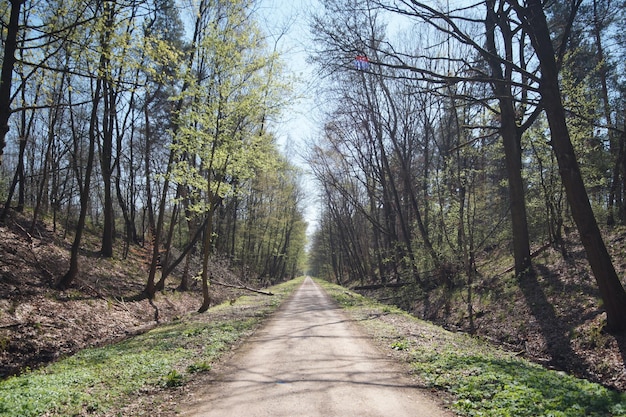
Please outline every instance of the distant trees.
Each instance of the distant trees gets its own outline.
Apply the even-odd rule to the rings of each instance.
[[[617,71],[608,77],[610,55],[623,56],[623,44],[614,42],[609,56],[604,48],[613,20],[606,17],[607,2],[557,2],[548,6],[538,2],[490,1],[456,7],[451,3],[439,7],[416,1],[356,1],[328,0],[312,26],[320,49],[315,56],[335,83],[330,95],[337,104],[328,115],[328,128],[310,157],[318,180],[329,197],[319,233],[314,242],[316,268],[343,282],[367,277],[372,281],[416,279],[425,290],[434,282],[450,288],[465,279],[470,322],[472,285],[477,253],[511,237],[516,273],[522,278],[531,266],[531,242],[551,241],[559,245],[564,217],[570,213],[578,229],[606,308],[608,328],[619,330],[626,327],[626,294],[615,272],[595,219],[597,215],[614,224],[613,209],[621,204],[623,177],[619,137],[623,134],[614,118],[623,119],[623,79]],[[348,264],[357,241],[369,242],[360,251],[382,260],[363,275],[361,266]],[[419,26],[420,36],[390,38],[382,20],[393,20],[394,28]],[[368,227],[359,233],[352,227],[352,236],[340,232],[358,216],[367,221]],[[580,75],[573,61],[577,55],[596,66]],[[356,68],[352,62],[357,55],[368,55],[370,68]],[[585,76],[597,79],[601,89],[583,88]],[[585,145],[579,147],[569,131],[581,132]],[[589,198],[584,183],[584,173],[593,186],[593,199]],[[358,210],[336,214],[346,203]],[[541,185],[541,195],[529,187],[529,181]],[[402,266],[401,271],[385,268],[385,262]],[[362,203],[358,195],[369,195],[371,204]],[[569,202],[567,209],[560,199],[564,192]],[[510,209],[510,222],[503,221]],[[592,35],[583,40],[582,32]],[[552,148],[543,147],[546,139]],[[577,166],[581,157],[583,170]]]
[[[150,258],[145,295],[152,298],[177,265],[186,264],[180,289],[189,288],[188,277],[200,272],[205,289],[204,310],[209,302],[210,257],[228,256],[234,267],[241,268],[243,280],[270,282],[292,276],[301,270],[305,240],[297,170],[279,154],[270,127],[289,97],[277,54],[270,52],[263,34],[255,24],[254,1],[203,0],[185,7],[173,0],[127,1],[114,0],[49,2],[30,0],[0,2],[4,53],[0,105],[0,116],[11,129],[2,132],[1,199],[6,202],[1,215],[5,218],[17,195],[19,207],[33,207],[33,220],[51,215],[54,226],[73,236],[69,270],[53,284],[66,289],[78,277],[84,232],[98,229],[101,255],[110,257],[123,234],[125,257],[131,245],[144,245]],[[275,204],[268,216],[281,216],[276,223],[257,213],[259,208],[245,202],[272,197]],[[203,254],[203,271],[189,271],[189,258]],[[253,237],[246,232],[271,225],[272,232]],[[183,21],[191,23],[191,37],[187,39]],[[181,12],[189,13],[190,18],[182,19]],[[263,177],[269,185],[258,185]]]

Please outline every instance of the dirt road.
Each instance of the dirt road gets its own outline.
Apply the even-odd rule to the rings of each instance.
[[[198,401],[180,415],[210,417],[299,416],[337,416],[450,417],[452,413],[445,411],[412,384],[397,368],[395,364],[383,355],[368,340],[329,299],[320,287],[308,278],[262,330],[258,332],[241,352],[234,356],[218,380],[205,391],[195,394]]]

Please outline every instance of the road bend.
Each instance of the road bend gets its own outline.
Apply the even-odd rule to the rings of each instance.
[[[394,362],[374,347],[367,336],[360,331],[313,280],[308,277],[278,311],[225,366],[224,370],[205,390],[195,394],[195,399],[180,415],[188,417],[253,417],[338,416],[449,417],[455,415],[441,407],[405,375]]]

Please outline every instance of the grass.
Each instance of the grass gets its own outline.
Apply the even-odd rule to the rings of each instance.
[[[452,333],[417,319],[399,310],[360,296],[337,286],[320,281],[329,294],[387,349],[407,361],[411,370],[426,388],[445,392],[451,399],[450,406],[459,414],[468,416],[537,417],[575,417],[626,416],[626,395],[606,388],[600,385],[559,372],[545,368],[499,349],[482,340],[459,333]]]
[[[140,336],[109,346],[84,350],[72,356],[35,371],[28,371],[21,375],[0,382],[0,416],[12,417],[47,416],[69,416],[110,414],[130,403],[139,394],[175,388],[183,385],[197,374],[211,369],[211,364],[239,340],[248,335],[303,281],[294,280],[272,288],[273,296],[243,296],[233,305],[226,303],[216,307],[201,315],[194,314],[176,323],[160,327]]]
[[[0,416],[39,416],[124,415],[123,409],[137,397],[177,389],[191,381],[200,373],[208,371],[220,356],[247,335],[301,283],[300,278],[273,288],[274,297],[258,296],[241,297],[234,305],[227,303],[213,308],[203,315],[192,315],[179,322],[158,328],[143,335],[110,346],[87,350],[43,368],[0,382]],[[450,406],[459,414],[469,416],[548,416],[557,417],[592,416],[626,416],[626,396],[597,384],[544,368],[496,348],[479,339],[464,334],[452,333],[417,319],[396,308],[380,304],[340,287],[320,281],[329,294],[393,355],[405,359],[410,368],[425,387],[447,393],[450,398]]]

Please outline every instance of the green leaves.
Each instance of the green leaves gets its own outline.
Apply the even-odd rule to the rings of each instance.
[[[266,51],[258,28],[248,14],[246,1],[221,2],[217,10],[202,17],[206,22],[194,53],[195,59],[187,80],[188,86],[182,97],[184,104],[179,114],[179,133],[173,146],[178,158],[173,169],[173,180],[190,188],[194,198],[194,210],[201,212],[211,210],[216,201],[237,193],[241,188],[234,186],[254,176],[257,170],[263,167],[268,159],[271,139],[264,130],[263,123],[277,108],[273,100],[281,86],[275,82],[276,56]]]

